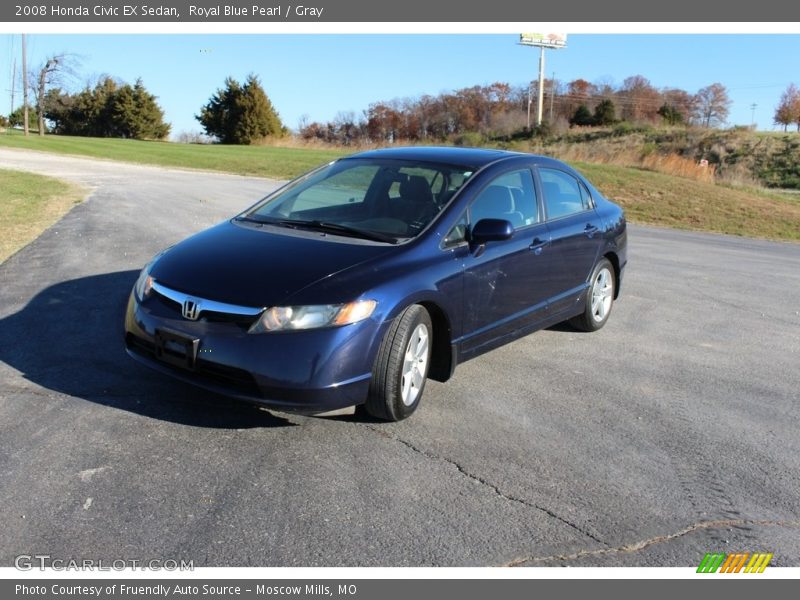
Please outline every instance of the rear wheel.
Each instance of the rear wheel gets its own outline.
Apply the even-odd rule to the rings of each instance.
[[[399,421],[411,415],[419,405],[424,388],[430,364],[432,340],[432,324],[428,312],[421,305],[412,305],[395,318],[383,340],[374,364],[369,394],[365,407],[367,413],[376,418],[391,421]]]
[[[608,319],[612,308],[616,287],[616,283],[613,266],[608,259],[602,258],[597,264],[594,269],[590,280],[591,284],[587,294],[584,312],[570,320],[570,324],[577,329],[590,332],[598,330],[604,326]]]

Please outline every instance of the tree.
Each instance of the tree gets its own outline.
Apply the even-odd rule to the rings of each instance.
[[[36,104],[36,109],[38,124],[38,132],[40,136],[45,134],[45,114],[48,108],[46,103],[48,90],[51,86],[62,83],[65,78],[74,74],[73,65],[75,58],[71,55],[63,53],[49,56],[39,68],[37,73],[31,73],[30,81]]]
[[[563,110],[562,115],[571,118],[580,105],[586,105],[590,103],[596,91],[595,85],[583,79],[577,79],[567,83],[566,94],[563,100]]]
[[[20,106],[8,115],[8,123],[10,127],[18,127],[23,125],[24,115],[24,106]]]
[[[667,103],[665,103],[659,108],[658,113],[668,125],[678,125],[683,123],[683,115],[676,107]]]
[[[661,95],[652,85],[648,79],[640,75],[635,75],[625,79],[617,95],[620,104],[623,119],[636,122],[641,121],[654,121],[657,117],[657,111],[661,101]]]
[[[693,116],[696,112],[697,101],[695,96],[682,89],[676,88],[669,88],[662,91],[662,95],[664,103],[672,107],[674,114],[675,110],[680,116],[680,123],[685,123],[690,124]],[[677,114],[673,117],[677,118]]]
[[[731,103],[725,86],[720,83],[714,83],[699,90],[696,96],[697,102],[697,106],[696,110],[701,124],[705,127],[711,127],[721,125],[727,120]]]
[[[571,125],[583,126],[594,125],[594,120],[592,114],[588,108],[585,104],[579,105],[570,121]]]
[[[593,120],[594,124],[602,126],[614,124],[616,120],[615,112],[616,112],[615,106],[612,100],[608,99],[604,99],[595,106]]]
[[[156,101],[156,97],[148,92],[140,79],[133,86],[115,81],[111,77],[105,76],[98,81],[93,88],[87,87],[77,94],[68,94],[57,88],[50,89],[46,95],[47,111],[44,116],[51,122],[56,133],[70,135],[102,137],[116,137],[142,139],[164,139],[169,133],[171,126],[163,121],[164,113]]]
[[[222,144],[251,144],[270,136],[279,136],[285,134],[286,130],[272,104],[255,75],[250,74],[243,85],[231,77],[226,78],[224,87],[217,90],[196,118],[204,128],[207,134],[216,137]]]
[[[111,113],[117,137],[140,139],[163,139],[169,134],[170,126],[163,121],[164,113],[157,103],[156,98],[145,89],[141,79],[138,79],[133,87],[127,84],[118,89],[112,100]]]
[[[775,123],[783,126],[786,132],[789,125],[796,123],[800,132],[800,91],[794,84],[790,84],[781,96],[779,104],[776,108],[774,118]]]

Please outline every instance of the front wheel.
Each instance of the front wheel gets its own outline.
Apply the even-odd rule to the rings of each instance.
[[[590,280],[591,284],[587,294],[584,312],[570,320],[570,324],[577,329],[590,332],[598,330],[604,326],[610,314],[613,304],[616,287],[616,282],[613,265],[608,259],[603,258],[595,266]]]
[[[432,324],[428,312],[421,305],[412,305],[395,318],[383,340],[374,364],[370,388],[365,410],[373,417],[389,421],[398,421],[406,418],[414,412],[418,406],[423,392],[430,364],[432,341]]]

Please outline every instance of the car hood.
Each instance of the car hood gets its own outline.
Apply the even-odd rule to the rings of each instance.
[[[175,245],[158,258],[151,270],[151,275],[161,284],[181,292],[212,300],[252,307],[280,305],[293,294],[322,279],[391,251],[396,247],[307,231],[281,229],[271,226],[240,225],[229,221],[199,233]],[[320,298],[319,303],[326,303],[326,298]]]

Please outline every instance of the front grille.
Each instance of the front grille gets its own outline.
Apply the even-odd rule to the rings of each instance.
[[[213,323],[232,323],[238,325],[241,329],[246,330],[252,326],[257,318],[242,315],[218,312],[208,310],[204,310],[198,320]],[[183,319],[181,309],[181,305],[170,299],[155,292],[148,301],[153,303],[147,307],[160,316],[173,319]]]
[[[248,396],[261,397],[261,392],[252,375],[245,370],[200,359],[196,360],[195,369],[191,371],[162,362],[157,358],[155,345],[128,332],[126,336],[126,345],[129,350],[154,361],[177,374],[187,375],[194,379],[238,392]]]

